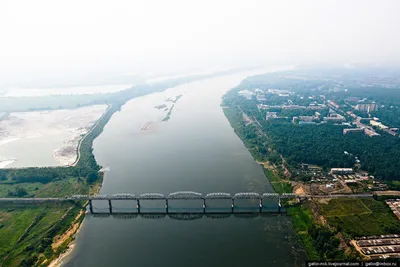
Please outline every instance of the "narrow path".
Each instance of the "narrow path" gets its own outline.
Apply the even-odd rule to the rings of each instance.
[[[73,167],[76,166],[79,161],[81,156],[80,149],[81,145],[84,140],[97,126],[107,113],[113,105],[109,104],[107,109],[106,110],[103,114],[92,127],[79,142],[77,148],[77,157],[73,164],[70,165],[68,165]]]

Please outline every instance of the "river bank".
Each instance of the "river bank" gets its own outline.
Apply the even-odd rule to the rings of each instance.
[[[75,219],[71,224],[69,229],[65,232],[55,237],[51,245],[52,249],[58,254],[55,258],[51,260],[50,264],[47,265],[50,267],[58,267],[62,266],[63,262],[73,251],[76,245],[75,243],[75,239],[81,229],[82,224],[85,216],[88,212],[86,209],[87,203],[85,203],[83,207],[79,212]],[[105,174],[103,171],[101,178],[95,183],[89,187],[89,195],[95,194],[99,193],[102,185]]]
[[[76,109],[47,111],[39,111],[12,113],[5,119],[0,121],[0,148],[1,146],[0,158],[1,162],[0,167],[10,167],[14,168],[37,167],[62,166],[71,165],[77,161],[80,141],[91,131],[104,115],[107,111],[107,105],[96,105]],[[41,153],[39,157],[36,154],[39,145]]]
[[[292,226],[307,252],[308,260],[362,260],[363,256],[359,255],[352,245],[351,240],[362,236],[392,234],[399,232],[399,224],[389,208],[384,202],[377,199],[353,199],[343,198],[318,200],[309,199],[302,203],[286,206],[292,222]],[[297,176],[290,173],[285,158],[275,150],[277,139],[269,131],[273,125],[266,121],[262,110],[260,111],[254,101],[245,101],[238,93],[240,85],[226,94],[224,98],[224,112],[235,132],[246,146],[256,161],[263,166],[265,175],[271,183],[277,193],[288,192],[305,193],[299,185],[304,185]],[[292,165],[292,173],[297,171]]]

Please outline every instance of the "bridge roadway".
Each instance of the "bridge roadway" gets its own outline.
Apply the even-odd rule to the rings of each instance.
[[[373,194],[343,194],[321,195],[300,195],[285,193],[280,195],[276,193],[268,193],[260,194],[252,192],[238,193],[232,195],[228,193],[224,193],[220,192],[216,193],[211,193],[204,195],[200,193],[188,191],[182,191],[178,192],[172,193],[167,196],[159,193],[147,193],[137,196],[134,194],[124,193],[109,195],[73,195],[68,197],[50,198],[0,198],[0,202],[52,202],[73,201],[77,201],[81,200],[85,201],[98,200],[172,200],[205,199],[262,199],[266,198],[285,199],[299,199],[322,198],[336,198],[340,197],[361,198],[366,198],[373,197]]]
[[[104,200],[108,201],[109,208],[109,212],[113,214],[112,200],[132,200],[136,202],[137,213],[141,213],[141,200],[160,200],[165,201],[165,212],[169,214],[169,201],[174,200],[203,200],[203,213],[212,212],[207,209],[207,200],[218,199],[225,199],[231,201],[231,213],[238,213],[237,206],[235,210],[235,200],[244,199],[252,199],[259,202],[258,209],[259,213],[263,212],[263,200],[268,199],[277,201],[278,209],[279,213],[281,210],[281,199],[298,199],[317,198],[350,197],[357,197],[359,198],[372,197],[372,194],[349,194],[327,195],[310,195],[302,196],[290,193],[284,193],[280,195],[276,193],[266,193],[260,194],[253,192],[244,192],[233,194],[222,192],[211,193],[204,195],[200,193],[191,191],[180,191],[172,193],[167,196],[160,193],[145,193],[138,196],[130,193],[121,193],[110,195],[95,195],[91,196],[87,195],[74,195],[69,197],[59,198],[0,198],[0,202],[29,203],[55,202],[70,201],[88,201],[90,212],[93,213],[93,200]],[[194,213],[187,211],[177,212],[180,213]]]
[[[154,200],[161,199],[159,200],[178,199],[184,200],[191,199],[262,199],[266,198],[287,199],[332,198],[344,197],[357,198],[365,198],[372,197],[374,194],[343,194],[321,195],[300,195],[285,193],[280,195],[276,193],[267,193],[261,194],[250,192],[232,194],[219,192],[215,193],[211,193],[204,195],[200,193],[188,191],[181,191],[179,192],[172,193],[166,196],[164,194],[156,193],[147,193],[139,195],[124,193],[109,195],[73,195],[68,197],[48,198],[17,198],[13,197],[7,198],[0,198],[0,202],[51,202],[74,201],[85,200],[83,201],[98,200]]]

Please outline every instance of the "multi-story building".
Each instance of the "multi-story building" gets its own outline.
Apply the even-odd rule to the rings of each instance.
[[[369,113],[375,111],[379,110],[378,109],[378,105],[374,103],[369,103],[371,104],[357,104],[356,106],[356,110],[363,112],[365,112]]]
[[[304,122],[311,122],[317,119],[315,116],[299,116],[298,119],[299,121]]]
[[[351,168],[331,168],[331,174],[353,174],[354,172],[355,171]]]
[[[272,119],[273,118],[277,118],[278,116],[277,117],[277,112],[267,112],[266,115],[266,120]]]
[[[264,94],[257,94],[256,97],[257,101],[266,101],[266,98]]]
[[[343,129],[343,134],[345,135],[349,133],[364,133],[364,128],[350,128],[348,129]]]
[[[370,125],[377,127],[381,129],[388,129],[389,127],[385,125],[378,121],[372,120],[370,121]]]
[[[243,90],[238,92],[239,95],[244,97],[249,100],[251,99],[254,93],[248,90]]]
[[[393,136],[397,136],[398,134],[398,133],[390,129],[383,129],[383,131]]]
[[[375,132],[373,129],[365,128],[364,131],[364,133],[370,137],[376,136],[380,136],[380,134]]]
[[[339,105],[335,102],[331,100],[328,100],[327,102],[329,106],[334,107],[336,109],[340,108],[339,107]]]
[[[346,121],[345,117],[339,114],[332,114],[328,117],[324,117],[323,120],[329,122],[342,122]]]

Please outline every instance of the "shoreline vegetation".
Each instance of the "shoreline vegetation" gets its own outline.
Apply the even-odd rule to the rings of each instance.
[[[151,85],[140,85],[118,92],[98,97],[94,95],[85,99],[80,96],[75,97],[67,97],[70,102],[64,107],[62,97],[19,98],[15,100],[15,111],[44,110],[62,108],[71,108],[101,104],[107,104],[109,108],[87,134],[81,139],[78,147],[79,151],[76,163],[71,166],[48,167],[10,168],[0,170],[0,197],[62,197],[77,194],[96,194],[101,188],[104,175],[93,154],[93,141],[99,136],[114,113],[120,111],[123,105],[132,98],[166,90],[177,85],[201,79],[230,74],[242,70],[231,70],[205,75],[200,75],[174,79]],[[18,203],[6,204],[0,203],[0,258],[1,266],[53,266],[68,253],[72,251],[69,247],[83,220],[86,203],[80,202],[70,203],[54,203],[23,205]],[[58,103],[53,107],[49,107],[46,102],[52,99]],[[28,99],[32,99],[31,107],[25,103]],[[171,101],[175,104],[181,96]],[[18,107],[19,102],[24,103],[24,107]],[[71,98],[75,100],[71,102]]]
[[[287,212],[291,219],[293,228],[296,233],[306,252],[309,260],[365,260],[369,258],[362,255],[351,245],[354,239],[361,236],[392,234],[400,232],[400,225],[388,206],[378,198],[376,199],[350,199],[346,198],[314,200],[307,200],[301,203],[286,203]],[[292,193],[295,189],[296,181],[291,180],[291,174],[286,161],[279,153],[272,148],[274,140],[263,128],[264,115],[260,113],[255,105],[253,106],[238,95],[239,91],[244,89],[249,84],[243,84],[246,80],[242,84],[230,90],[224,95],[221,106],[224,113],[234,131],[247,148],[257,163],[261,166],[266,177],[270,182],[275,192],[280,193]]]

